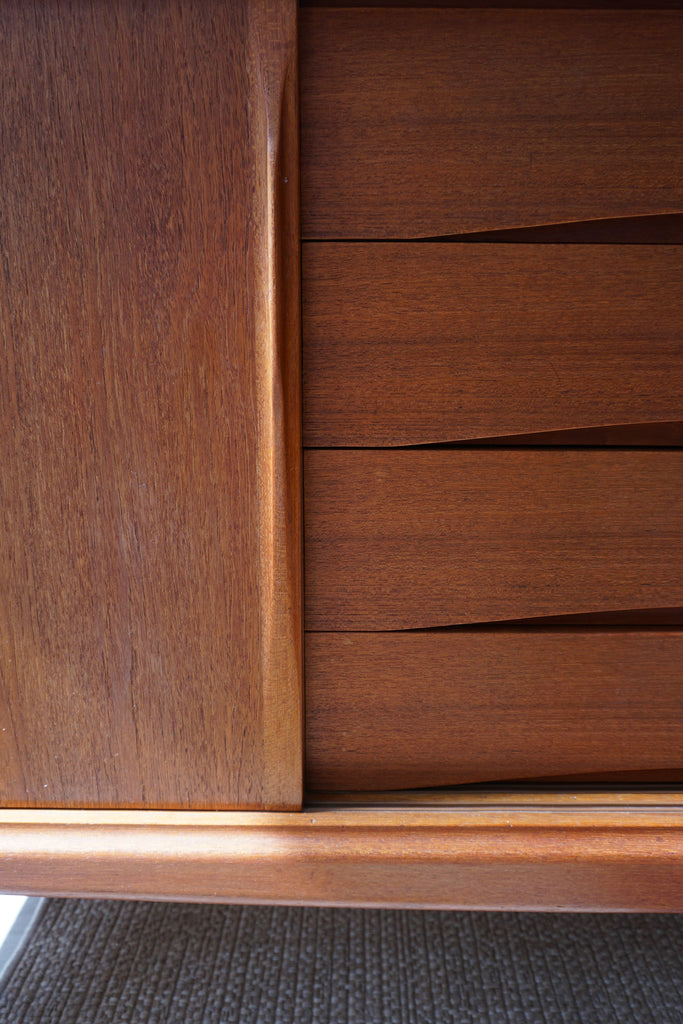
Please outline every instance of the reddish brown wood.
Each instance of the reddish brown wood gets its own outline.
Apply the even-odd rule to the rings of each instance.
[[[669,447],[683,447],[683,419],[679,420],[648,423],[633,423],[598,427],[580,428],[524,434],[520,434],[469,440],[467,445],[544,446],[575,446],[627,447],[640,446]]]
[[[441,633],[308,633],[306,640],[306,771],[308,788],[327,790],[403,789],[581,773],[683,769],[683,632],[614,630],[458,631]]]
[[[297,265],[296,35],[295,3],[200,0],[30,5],[2,0],[0,23],[0,258],[0,598],[0,799],[5,805],[230,807],[297,806],[301,800],[298,295],[295,271],[285,278],[280,268]]]
[[[407,244],[309,244],[304,249],[302,290],[304,302],[304,442],[313,446],[367,447],[444,442],[575,428],[683,420],[683,248],[676,246],[639,246]]]
[[[448,238],[453,241],[461,237],[463,241],[474,242],[478,241],[541,244],[683,244],[683,214],[660,215],[592,220],[486,232],[477,232]]]
[[[595,785],[574,789],[553,783],[522,784],[512,782],[503,784],[479,784],[472,786],[441,787],[436,789],[359,792],[311,792],[307,794],[302,814],[324,811],[347,812],[350,821],[352,811],[402,810],[416,820],[421,813],[429,821],[430,812],[438,809],[456,815],[482,814],[481,823],[491,824],[500,812],[514,816],[516,825],[521,828],[532,823],[535,816],[537,824],[564,817],[565,824],[588,824],[590,814],[594,823],[603,825],[614,824],[619,813],[626,811],[633,816],[634,825],[643,826],[653,812],[661,816],[662,823],[676,824],[677,815],[683,807],[681,793],[666,787],[617,788],[603,785]],[[35,819],[29,811],[7,811],[0,820],[16,822]],[[77,815],[79,820],[83,812],[37,812],[43,821],[62,820],[61,815]],[[127,820],[127,812],[122,812],[115,820]],[[108,812],[97,812],[97,822],[101,815]]]
[[[683,212],[683,138],[681,123],[683,16],[677,11],[346,10],[306,9],[301,12],[303,233],[306,238],[411,238],[583,220]]]
[[[0,821],[0,884],[4,892],[115,898],[177,899],[210,902],[311,904],[378,907],[683,911],[683,817],[679,799],[654,792],[644,802],[632,793],[618,799],[603,793],[601,807],[578,802],[514,799],[449,798],[448,804],[412,810],[407,806],[364,810],[318,806],[307,814],[226,814],[130,812],[3,812]]]
[[[549,616],[540,616],[510,620],[506,620],[506,626],[542,628],[549,626],[572,627],[580,626],[647,627],[683,626],[683,606],[669,606],[668,607],[644,608]],[[485,626],[481,628],[498,628],[495,626]]]
[[[525,780],[523,784],[549,784],[555,786],[562,784],[569,791],[574,791],[578,788],[587,785],[591,786],[597,784],[604,786],[621,787],[645,784],[649,786],[667,784],[671,784],[674,792],[680,791],[683,780],[683,763],[674,769],[658,769],[638,771],[629,771],[585,773],[547,777],[542,777],[532,780]]]
[[[308,451],[305,458],[306,627],[313,630],[379,630],[430,627],[535,616],[679,606],[683,603],[680,567],[683,556],[683,451],[478,450],[436,451]]]
[[[358,7],[433,8],[512,8],[521,7],[527,9],[552,9],[556,8],[567,9],[638,9],[644,7],[644,0],[300,0],[300,7],[341,7],[354,8]],[[681,8],[681,0],[656,0],[656,9],[677,10]]]

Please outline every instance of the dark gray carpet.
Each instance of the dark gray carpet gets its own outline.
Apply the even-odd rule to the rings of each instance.
[[[593,915],[340,910],[218,906],[53,899],[46,902],[31,937],[4,980],[0,995],[0,1021],[10,1024],[200,1024],[264,1024],[292,1022],[299,1024],[508,1024],[577,1024],[683,1024],[683,915]]]

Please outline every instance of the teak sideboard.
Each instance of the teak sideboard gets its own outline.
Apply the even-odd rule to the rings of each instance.
[[[55,0],[42,4],[0,0],[0,891],[21,893],[192,900],[407,907],[683,911],[683,62],[683,15],[674,2],[639,11],[632,3],[372,4],[270,0]]]

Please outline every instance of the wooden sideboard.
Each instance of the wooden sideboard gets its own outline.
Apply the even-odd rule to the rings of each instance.
[[[0,0],[0,759],[0,890],[43,894],[376,906],[683,910],[683,581],[683,445],[681,15],[677,10],[478,10],[472,5],[295,6],[294,0],[165,0],[28,4]]]

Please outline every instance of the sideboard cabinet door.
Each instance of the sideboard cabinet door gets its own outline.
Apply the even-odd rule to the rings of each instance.
[[[293,0],[189,0],[46,3],[0,2],[0,804],[17,807],[292,808],[301,804],[298,283],[292,269],[298,265],[296,97],[296,6]]]

